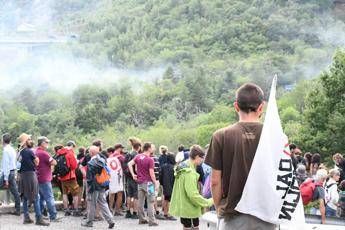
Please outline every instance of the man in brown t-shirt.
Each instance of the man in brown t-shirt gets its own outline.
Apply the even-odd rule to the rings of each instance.
[[[275,226],[271,224],[249,215],[238,213],[235,208],[240,200],[255,154],[259,141],[263,126],[260,122],[260,118],[263,112],[264,100],[263,90],[255,84],[245,84],[236,91],[236,100],[234,104],[235,109],[239,116],[239,122],[227,127],[220,129],[213,134],[205,161],[205,163],[212,167],[211,186],[212,194],[219,219],[219,230],[225,229],[229,230],[234,229],[238,230],[265,229],[275,229]],[[260,193],[257,198],[260,199]],[[262,183],[258,180],[257,183]]]

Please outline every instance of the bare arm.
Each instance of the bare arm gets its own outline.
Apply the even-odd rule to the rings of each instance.
[[[133,167],[135,164],[134,159],[132,160],[128,163],[128,167],[131,174],[134,180],[137,180],[137,175],[135,175]]]
[[[54,159],[50,161],[51,166],[55,166],[57,163],[55,159]]]
[[[321,216],[321,223],[324,224],[325,224],[326,219],[325,210],[325,204],[323,199],[319,199],[319,205]]]
[[[211,174],[211,189],[212,195],[216,209],[217,210],[221,200],[222,196],[222,190],[221,179],[222,171],[218,170],[212,169]]]
[[[35,166],[38,166],[39,164],[39,158],[37,157],[35,157],[34,162]]]
[[[149,171],[150,176],[154,184],[158,183],[156,181],[154,170],[153,168],[150,168]]]

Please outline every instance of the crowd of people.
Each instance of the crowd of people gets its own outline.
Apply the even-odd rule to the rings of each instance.
[[[292,160],[298,182],[306,212],[310,214],[316,214],[321,215],[322,223],[325,223],[327,217],[340,217],[345,218],[345,158],[339,153],[333,154],[333,160],[334,164],[329,168],[322,162],[320,154],[316,153],[312,154],[308,152],[303,155],[301,150],[294,144],[290,144],[290,151],[292,155]]]
[[[260,120],[264,109],[264,97],[262,89],[254,84],[245,84],[236,91],[235,109],[239,116],[239,122],[216,131],[212,136],[210,144],[203,148],[195,144],[188,149],[181,145],[176,154],[169,151],[166,146],[160,146],[157,154],[155,145],[150,142],[143,142],[136,137],[129,138],[128,143],[131,148],[129,152],[121,143],[106,148],[101,140],[94,140],[88,148],[78,147],[74,141],[69,141],[64,145],[56,145],[53,149],[54,153],[48,153],[50,141],[46,136],[38,137],[36,147],[30,135],[23,133],[18,138],[19,145],[17,151],[11,145],[12,137],[7,133],[2,136],[3,149],[0,187],[11,190],[15,203],[14,215],[24,214],[24,224],[34,223],[29,214],[29,206],[33,206],[36,224],[46,226],[53,222],[61,220],[56,211],[53,186],[58,187],[63,199],[64,216],[82,217],[81,226],[92,227],[95,220],[106,220],[110,229],[114,227],[114,215],[137,220],[140,225],[159,226],[158,220],[175,221],[178,216],[184,229],[199,229],[199,218],[206,209],[216,210],[218,215],[218,229],[236,230],[265,229],[276,229],[275,224],[266,222],[256,217],[236,211],[236,206],[240,201],[259,141],[263,126]],[[333,156],[334,164],[329,171],[322,162],[320,154],[305,153],[302,157],[302,152],[295,144],[290,144],[291,160],[294,170],[295,177],[300,187],[301,195],[306,211],[313,214],[320,214],[324,224],[327,216],[336,216],[345,217],[345,160],[339,152]]]
[[[58,187],[62,197],[64,216],[72,216],[84,218],[80,225],[87,227],[92,227],[95,220],[107,220],[110,229],[114,227],[114,216],[124,216],[124,218],[137,219],[139,224],[148,224],[148,226],[158,226],[157,220],[177,221],[174,216],[183,216],[191,218],[181,219],[181,223],[185,226],[199,226],[195,220],[201,215],[202,207],[212,207],[212,200],[209,195],[207,199],[202,196],[202,186],[209,173],[205,173],[202,167],[205,150],[196,145],[187,150],[181,145],[177,154],[168,151],[168,147],[160,145],[157,155],[155,145],[149,142],[142,143],[137,137],[129,138],[130,151],[125,151],[125,145],[119,144],[105,148],[101,140],[94,140],[89,147],[78,147],[74,141],[68,141],[65,146],[60,144],[53,147],[53,152],[49,153],[51,141],[45,136],[38,137],[36,147],[30,135],[23,133],[18,138],[18,150],[13,149],[11,135],[7,133],[2,136],[3,149],[2,160],[2,189],[8,189],[12,193],[15,203],[15,210],[12,214],[19,216],[24,213],[24,224],[34,223],[29,214],[29,206],[33,206],[35,214],[35,221],[37,225],[48,226],[52,222],[61,221],[56,208],[53,188]],[[191,208],[184,208],[186,199],[192,199]],[[186,182],[188,189],[182,191]],[[180,197],[183,191],[185,196]]]

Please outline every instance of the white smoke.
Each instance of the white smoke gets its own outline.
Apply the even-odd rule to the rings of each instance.
[[[52,5],[55,2],[51,0],[36,0],[28,1],[16,4],[15,1],[0,1],[1,5],[0,14],[0,90],[10,90],[14,88],[21,88],[22,86],[36,88],[47,86],[56,89],[61,89],[65,92],[71,91],[81,84],[91,84],[102,85],[125,81],[129,82],[148,81],[152,81],[161,77],[164,71],[163,67],[154,68],[145,70],[135,70],[121,69],[113,67],[99,67],[95,65],[89,60],[74,57],[71,51],[61,48],[60,44],[71,40],[68,35],[61,35],[62,32],[56,29],[58,23],[54,23]]]

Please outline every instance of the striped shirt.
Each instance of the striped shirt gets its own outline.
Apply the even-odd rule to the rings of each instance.
[[[160,168],[159,158],[155,156],[152,157],[154,161],[154,171],[156,179],[157,180],[159,180]]]

